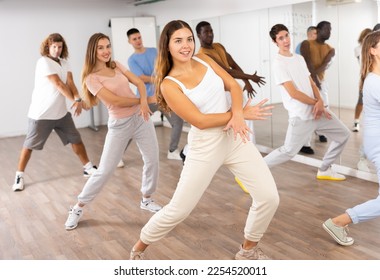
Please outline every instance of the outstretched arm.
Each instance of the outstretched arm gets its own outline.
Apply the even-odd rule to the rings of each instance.
[[[241,68],[232,57],[229,53],[226,52],[226,55],[231,68],[226,70],[228,71],[231,76],[237,79],[242,79],[245,85],[243,90],[246,90],[249,98],[253,98],[256,92],[253,88],[249,81],[250,79],[254,82],[260,87],[261,85],[265,85],[266,81],[265,83],[264,77],[260,76],[257,75],[257,71],[253,74],[252,75],[244,73],[244,72]]]
[[[234,78],[240,79],[244,79],[251,80],[259,85],[265,85],[264,77],[258,76],[257,73],[256,75],[257,71],[253,74],[246,74],[236,62],[229,53],[226,52],[226,55],[229,63],[232,69],[230,69],[230,72],[228,71]]]

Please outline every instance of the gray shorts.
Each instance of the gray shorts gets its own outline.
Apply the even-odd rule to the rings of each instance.
[[[42,150],[44,145],[52,131],[55,130],[55,131],[61,140],[64,145],[66,145],[69,143],[74,144],[78,144],[82,142],[81,136],[76,128],[74,123],[70,111],[63,118],[56,120],[39,120],[29,119],[28,127],[28,131],[24,143],[23,147],[33,150]]]

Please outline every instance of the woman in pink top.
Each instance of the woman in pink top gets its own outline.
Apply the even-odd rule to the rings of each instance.
[[[158,164],[159,160],[158,151],[159,150],[154,125],[150,117],[150,113],[144,82],[118,62],[111,60],[111,44],[108,36],[101,33],[96,33],[89,39],[82,75],[83,99],[89,107],[95,106],[99,100],[107,107],[109,114],[108,131],[98,169],[90,178],[79,195],[77,204],[70,209],[68,218],[65,224],[67,230],[75,229],[83,213],[83,207],[96,197],[115,170],[129,141],[134,138],[138,146],[144,162],[141,191],[142,193],[141,208],[153,212],[158,212],[162,208],[152,200],[151,196],[156,189],[158,178]],[[135,84],[140,93],[140,98],[137,98],[130,88],[129,83]]]

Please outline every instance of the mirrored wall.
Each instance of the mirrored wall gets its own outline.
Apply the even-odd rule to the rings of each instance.
[[[326,77],[329,87],[329,99],[331,110],[344,122],[351,131],[354,120],[354,111],[358,98],[359,64],[354,55],[354,49],[358,44],[358,38],[361,31],[365,28],[372,28],[377,23],[378,13],[378,5],[376,0],[362,0],[358,2],[351,0],[338,1],[324,0],[317,0],[304,3],[223,16],[203,19],[210,22],[214,31],[214,42],[221,42],[246,74],[257,71],[258,75],[265,77],[266,85],[261,87],[254,85],[257,95],[254,102],[267,98],[275,105],[272,117],[265,121],[255,121],[255,131],[256,141],[259,147],[272,149],[281,146],[285,138],[288,122],[288,115],[282,104],[281,97],[271,79],[271,62],[278,48],[272,43],[269,34],[270,27],[277,23],[284,23],[291,32],[293,49],[300,42],[306,39],[306,30],[310,25],[314,25],[323,20],[331,22],[332,30],[330,39],[326,42],[335,48],[336,54],[331,65],[326,72]],[[362,140],[361,132],[351,132],[350,139],[342,155],[336,163],[356,170],[359,159],[359,152]],[[315,152],[315,155],[301,155],[321,160],[329,144],[321,142],[315,134],[312,139],[311,145]],[[202,20],[192,21],[194,30],[197,23]]]

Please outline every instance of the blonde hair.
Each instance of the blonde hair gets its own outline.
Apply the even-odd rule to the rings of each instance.
[[[155,65],[155,72],[156,76],[154,81],[156,98],[159,106],[164,112],[169,112],[171,111],[164,98],[161,91],[160,87],[163,80],[171,70],[173,65],[173,60],[171,55],[169,51],[169,42],[171,37],[174,32],[180,29],[185,28],[189,29],[194,37],[194,34],[190,26],[185,22],[181,20],[174,20],[166,24],[160,36],[158,47],[158,54]]]
[[[82,71],[81,75],[82,89],[82,97],[85,103],[90,107],[96,106],[99,102],[98,98],[92,94],[88,89],[86,84],[86,80],[88,76],[92,73],[96,64],[97,58],[96,59],[97,53],[97,49],[99,40],[104,39],[110,40],[108,36],[102,33],[94,33],[90,38],[88,43],[87,48],[84,65]],[[106,66],[113,69],[116,68],[116,63],[110,59],[106,64]]]
[[[375,48],[378,43],[379,43],[380,39],[380,29],[379,31],[375,31],[370,33],[364,38],[363,43],[361,57],[361,68],[360,83],[359,87],[361,91],[363,88],[364,81],[369,72],[373,71],[374,62],[374,58],[372,54],[371,53],[371,48]]]

